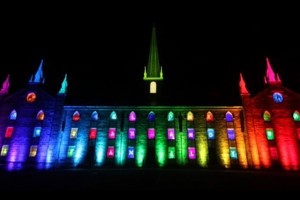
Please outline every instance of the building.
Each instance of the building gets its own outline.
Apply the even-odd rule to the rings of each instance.
[[[31,168],[44,170],[58,168],[91,167],[95,168],[128,167],[144,168],[148,167],[165,168],[183,167],[190,168],[253,169],[258,170],[279,169],[286,171],[300,171],[299,145],[300,133],[300,95],[283,86],[278,74],[275,74],[267,57],[266,62],[265,89],[255,96],[251,96],[240,73],[240,94],[243,105],[229,106],[168,106],[159,104],[164,78],[163,70],[159,62],[155,25],[152,34],[148,64],[145,68],[143,78],[149,103],[149,106],[112,106],[66,105],[65,100],[67,96],[68,80],[66,75],[56,96],[49,95],[43,88],[44,77],[42,60],[37,71],[30,79],[27,86],[23,89],[13,94],[9,94],[10,76],[4,81],[0,93],[0,161],[2,169],[13,170],[19,170]]]

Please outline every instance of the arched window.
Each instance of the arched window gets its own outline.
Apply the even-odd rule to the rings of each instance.
[[[293,116],[294,121],[300,121],[300,115],[299,111],[295,110],[297,111],[294,111]]]
[[[80,113],[77,111],[75,111],[72,118],[74,122],[75,121],[79,121],[80,119]]]
[[[213,122],[214,121],[214,117],[211,111],[208,111],[206,114],[206,122]]]
[[[44,111],[42,110],[40,110],[37,114],[37,120],[43,121],[45,117]]]
[[[187,121],[194,121],[194,115],[190,110],[187,114]]]
[[[12,110],[10,114],[10,120],[16,120],[17,116],[17,114],[16,110]]]
[[[150,93],[152,94],[157,93],[157,83],[154,81],[153,80],[150,84]]]
[[[112,111],[110,115],[110,119],[113,120],[117,120],[117,113],[114,111]]]
[[[170,121],[168,122],[174,121],[174,114],[171,110],[168,114],[167,120]]]
[[[98,114],[98,112],[97,111],[93,111],[91,115],[91,119],[94,121],[97,121],[99,117]]]
[[[152,122],[155,121],[155,114],[152,110],[150,113],[149,111],[148,117],[148,121]]]
[[[233,122],[233,116],[231,112],[227,111],[225,115],[225,118],[226,122]]]
[[[131,111],[129,115],[129,121],[136,121],[136,115],[134,111]]]
[[[271,116],[270,112],[266,111],[263,113],[263,117],[264,121],[271,121]]]

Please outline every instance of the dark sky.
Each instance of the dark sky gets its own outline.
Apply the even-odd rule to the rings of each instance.
[[[0,20],[1,26],[0,47],[1,53],[0,66],[1,70],[0,81],[4,81],[7,74],[11,74],[11,93],[25,87],[31,75],[35,73],[41,60],[44,59],[45,89],[52,94],[57,94],[65,73],[68,74],[69,91],[68,102],[73,103],[100,104],[118,104],[126,99],[125,103],[134,102],[141,97],[135,92],[143,91],[143,73],[144,67],[147,63],[152,24],[156,23],[160,61],[163,68],[165,77],[164,86],[168,95],[177,103],[182,104],[187,100],[193,104],[201,105],[221,101],[225,104],[239,104],[239,72],[243,73],[250,94],[255,94],[264,88],[263,78],[265,71],[265,59],[268,55],[275,72],[278,72],[285,86],[300,93],[300,61],[300,33],[299,29],[300,19],[299,13],[293,5],[278,9],[280,5],[274,8],[270,5],[254,7],[237,5],[227,8],[222,5],[197,6],[191,5],[182,7],[178,5],[152,9],[146,5],[124,9],[122,5],[109,7],[92,5],[71,4],[60,6],[45,6],[39,5],[30,9],[14,8],[3,8]]]

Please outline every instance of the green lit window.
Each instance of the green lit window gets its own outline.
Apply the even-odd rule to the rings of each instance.
[[[168,114],[168,117],[167,118],[169,122],[174,121],[174,114],[171,110]]]
[[[236,147],[230,147],[229,151],[230,149],[230,158],[235,159],[239,158],[238,157],[237,151]]]
[[[175,154],[176,156],[175,151],[175,147],[168,147],[168,159],[175,159]]]
[[[110,115],[110,120],[117,120],[117,113],[114,111],[112,111]]]
[[[67,157],[69,157],[69,158],[74,156],[75,152],[75,148],[77,147],[74,146],[68,146]]]
[[[293,117],[294,121],[300,121],[300,115],[299,111],[295,111],[293,114]]]
[[[266,131],[266,135],[268,140],[274,140],[275,136],[274,137],[274,132],[272,128],[267,128]]]
[[[271,121],[271,114],[267,111],[266,111],[263,113],[263,117],[264,121]]]

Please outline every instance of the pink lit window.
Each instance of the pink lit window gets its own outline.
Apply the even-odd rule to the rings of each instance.
[[[168,128],[168,139],[171,140],[175,140],[175,129],[173,128]]]
[[[108,139],[115,139],[116,137],[116,128],[109,128],[108,133]]]
[[[196,159],[196,151],[195,147],[188,147],[188,158],[191,159]]]
[[[153,128],[148,128],[148,139],[154,139],[155,137],[155,129]]]
[[[107,157],[109,158],[113,158],[115,154],[115,150],[114,146],[108,146],[107,151]]]

